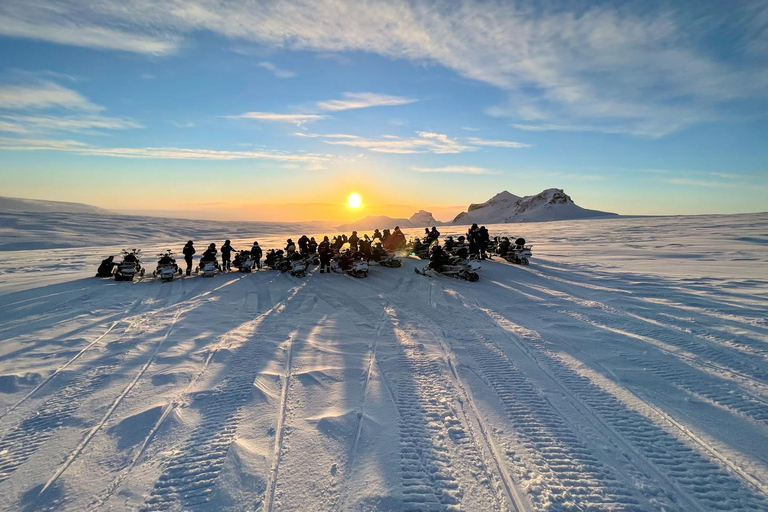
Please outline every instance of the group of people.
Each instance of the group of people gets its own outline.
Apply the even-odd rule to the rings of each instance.
[[[433,268],[437,269],[453,257],[485,259],[491,240],[487,227],[472,224],[465,236],[459,236],[456,240],[451,236],[446,237],[442,246],[438,244],[440,233],[435,227],[425,229],[423,239],[416,239],[409,245],[404,234],[398,226],[392,231],[375,229],[371,235],[352,231],[351,235],[341,234],[331,237],[325,235],[320,243],[313,237],[303,235],[295,242],[289,238],[283,250],[267,250],[264,266],[276,268],[278,262],[314,259],[319,263],[321,273],[330,272],[331,261],[335,259],[342,270],[346,270],[357,260],[380,261],[408,247],[410,251],[422,257],[428,257]],[[248,250],[236,250],[227,239],[218,250],[215,243],[210,243],[200,257],[200,268],[210,261],[221,271],[231,271],[232,267],[239,268],[246,262],[255,269],[261,269],[264,254],[258,242],[254,242]],[[193,267],[193,258],[197,251],[191,239],[184,245],[182,252],[186,265],[186,275],[190,277]],[[114,257],[110,256],[101,263],[97,276],[110,276],[115,266]],[[167,251],[158,262],[158,266],[166,264],[177,265],[171,253]],[[217,260],[220,252],[221,263]]]

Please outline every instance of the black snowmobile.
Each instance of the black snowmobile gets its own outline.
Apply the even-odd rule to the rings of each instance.
[[[123,249],[121,253],[123,260],[117,265],[114,276],[116,281],[132,281],[136,276],[143,277],[145,271],[141,264],[141,251],[135,248],[130,250]]]

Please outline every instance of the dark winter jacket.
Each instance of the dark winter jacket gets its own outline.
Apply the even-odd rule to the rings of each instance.
[[[114,257],[110,256],[103,260],[98,268],[97,273],[97,277],[111,277],[113,269],[118,264],[113,261]]]
[[[257,245],[253,245],[250,251],[251,256],[255,259],[260,260],[262,256],[262,249]]]
[[[229,260],[231,255],[231,252],[234,250],[230,244],[225,243],[221,248],[222,259],[225,260]]]
[[[191,258],[196,252],[194,246],[190,244],[186,244],[183,249],[183,253],[186,259],[187,258]]]

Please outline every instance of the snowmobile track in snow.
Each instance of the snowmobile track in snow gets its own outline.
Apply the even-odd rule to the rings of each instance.
[[[204,507],[213,492],[219,474],[224,465],[227,454],[243,415],[243,409],[251,398],[252,388],[258,369],[254,369],[254,361],[265,361],[270,356],[265,345],[251,339],[233,355],[232,366],[224,380],[210,392],[198,394],[191,405],[200,410],[203,416],[202,420],[175,451],[176,455],[167,464],[140,510],[145,511],[159,511],[168,510],[178,503],[186,510]],[[275,315],[290,311],[298,294],[305,285],[306,280],[290,290],[268,310],[250,322],[249,328],[255,329],[272,319]],[[259,335],[255,331],[251,337]]]

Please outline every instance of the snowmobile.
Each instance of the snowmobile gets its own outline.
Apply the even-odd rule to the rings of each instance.
[[[255,265],[255,260],[251,256],[250,251],[243,250],[238,253],[235,257],[233,264],[239,271],[244,273],[248,273],[252,272]]]
[[[140,262],[141,256],[141,250],[133,248],[130,251],[126,249],[122,250],[121,254],[123,258],[122,262],[118,264],[114,275],[116,281],[132,281],[136,276],[143,277],[145,271]]]
[[[157,267],[153,274],[154,277],[160,277],[164,281],[172,281],[176,275],[181,275],[182,271],[180,267],[176,264],[175,259],[171,256],[173,255],[172,250],[168,249],[158,255],[159,259]]]
[[[211,260],[201,260],[196,271],[201,274],[205,277],[212,277],[216,275],[220,271],[220,267],[217,261],[215,259]]]
[[[398,268],[402,266],[402,261],[397,257],[396,253],[387,251],[382,247],[381,243],[377,243],[371,250],[371,259],[381,265],[390,268]]]
[[[515,244],[504,258],[506,260],[512,263],[524,265],[529,265],[529,261],[532,256],[532,245],[525,245],[525,238],[519,238],[515,240]]]
[[[479,281],[479,275],[476,271],[480,269],[479,264],[475,261],[469,261],[465,262],[459,258],[451,258],[440,267],[439,273],[446,276],[473,282]],[[430,276],[436,271],[428,264],[423,269],[413,268],[417,274],[425,276]]]
[[[290,261],[289,273],[295,277],[304,277],[308,268],[308,264],[306,259],[298,259]]]
[[[360,278],[367,277],[369,269],[369,263],[365,260],[357,260],[352,262],[351,268],[347,271],[350,275],[356,278]]]

